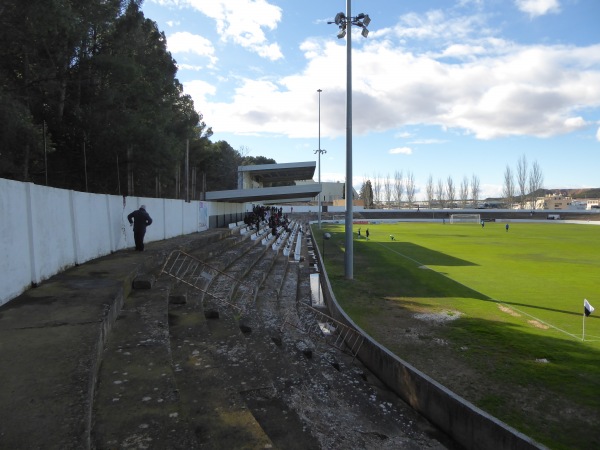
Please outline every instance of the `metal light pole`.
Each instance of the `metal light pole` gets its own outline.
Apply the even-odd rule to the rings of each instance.
[[[320,122],[321,114],[320,101],[322,89],[318,89],[318,141],[318,149],[313,152],[318,154],[318,163],[319,167],[318,172],[318,183],[322,189],[321,182],[321,154],[326,153],[327,150],[321,149],[321,142],[320,144],[321,136],[321,129]],[[321,229],[321,214],[322,210],[321,199],[321,192],[319,192],[318,197],[318,228]]]
[[[346,37],[347,66],[347,88],[346,111],[346,179],[345,194],[346,198],[345,233],[345,278],[349,280],[353,279],[353,232],[352,228],[353,222],[353,189],[352,184],[353,180],[352,169],[352,76],[351,43],[351,25],[362,27],[362,36],[366,38],[368,34],[367,26],[369,25],[370,19],[368,15],[362,13],[353,18],[351,14],[351,0],[346,0],[346,14],[341,12],[337,14],[334,21],[329,23],[335,23],[341,29],[337,36],[339,38]]]

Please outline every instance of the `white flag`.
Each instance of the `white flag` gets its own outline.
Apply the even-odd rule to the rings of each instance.
[[[589,316],[594,310],[594,307],[591,305],[590,304],[587,299],[584,299],[584,312],[585,316]]]

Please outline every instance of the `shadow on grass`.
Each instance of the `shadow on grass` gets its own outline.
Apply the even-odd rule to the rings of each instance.
[[[424,265],[457,266],[479,266],[471,262],[413,244],[406,242],[398,242],[394,241],[387,243],[378,243],[382,247],[414,262]],[[497,300],[466,287],[457,282],[447,278],[446,273],[436,270],[432,272],[443,276],[448,280],[464,289],[456,289],[461,293],[460,297],[470,297],[485,301],[504,304],[515,307],[520,307],[547,311],[575,316],[583,316],[583,305],[580,313],[569,310],[563,310],[534,304],[530,304],[519,302],[504,301]],[[587,318],[594,320],[600,319],[598,316],[591,316]],[[377,248],[371,251],[377,252]]]
[[[539,441],[558,449],[577,449],[600,448],[600,435],[588,432],[600,423],[600,367],[596,364],[600,357],[600,351],[570,338],[563,338],[530,332],[526,325],[471,317],[462,317],[430,331],[433,337],[442,335],[451,343],[451,347],[425,347],[417,352],[426,353],[434,365],[425,371],[435,378],[435,371],[446,369],[453,373],[446,360],[461,359],[478,374],[474,379],[459,379],[458,384],[466,383],[465,393],[469,391],[468,386],[475,384],[480,394],[476,403],[484,409]],[[345,311],[361,326],[365,324],[374,338],[383,343],[397,332],[398,326],[393,310],[384,307],[390,297],[401,298],[396,307],[407,311],[404,317],[412,317],[410,305],[421,306],[417,298],[463,298],[495,303],[499,302],[432,270],[423,270],[420,266],[429,263],[452,265],[475,265],[467,261],[455,258],[406,242],[361,242],[355,245],[354,260],[354,280],[344,280],[344,233],[332,233],[332,238],[327,245],[327,271],[336,296]],[[505,304],[572,314],[572,311],[559,311],[541,306],[504,302]],[[406,343],[398,342],[399,348],[389,350],[406,352]],[[410,258],[399,258],[397,253],[406,254]]]
[[[478,265],[469,261],[455,257],[408,242],[396,241],[384,243],[377,243],[385,248],[396,253],[401,256],[408,258],[423,265],[434,264],[448,266],[476,266]]]

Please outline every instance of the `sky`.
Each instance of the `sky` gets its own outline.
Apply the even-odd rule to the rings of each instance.
[[[424,199],[427,181],[452,180],[456,188],[476,175],[480,184],[480,198],[501,196],[506,168],[516,172],[519,160],[524,157],[529,168],[537,163],[543,175],[544,189],[600,187],[600,0],[353,0],[350,15],[369,14],[368,37],[363,38],[360,27],[352,26],[350,66],[347,59],[347,38],[338,39],[338,27],[330,23],[340,11],[346,15],[346,0],[144,0],[142,9],[146,17],[156,22],[167,38],[167,46],[178,65],[177,77],[214,134],[211,141],[224,140],[244,155],[272,157],[278,163],[318,161],[317,149],[325,150],[320,159],[322,181],[345,181],[347,157],[347,69],[352,68],[352,163],[353,185],[358,191],[365,180],[413,176],[418,199]]]

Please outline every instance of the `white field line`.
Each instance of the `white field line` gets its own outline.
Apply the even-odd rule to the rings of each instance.
[[[582,341],[582,335],[577,336],[577,335],[568,332],[542,320],[534,316],[516,308],[510,305],[504,303],[492,298],[489,299],[498,303],[498,304],[514,310],[533,319],[550,327],[560,332],[572,337],[577,340]],[[458,281],[453,279],[446,275],[442,273],[432,269],[428,266],[408,256],[390,248],[386,245],[382,243],[377,243],[386,249],[398,255],[415,263],[420,267],[424,267],[428,269],[433,271],[439,275],[447,278],[469,289],[473,289],[472,288]],[[585,342],[596,342],[600,339],[586,339]],[[599,338],[596,336],[590,336],[588,337]]]

